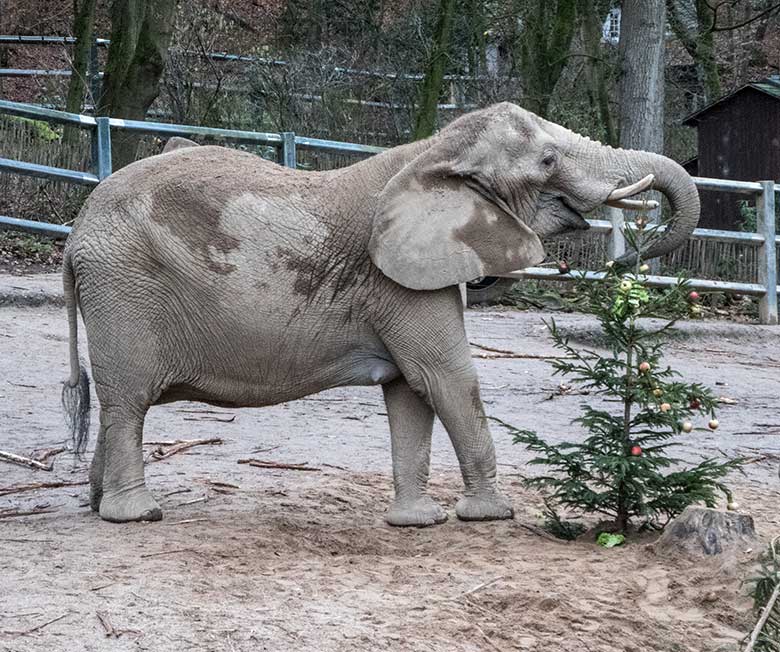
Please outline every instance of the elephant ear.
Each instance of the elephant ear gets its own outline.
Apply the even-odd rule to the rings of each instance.
[[[543,246],[536,234],[518,219],[475,190],[466,175],[456,173],[429,149],[410,162],[391,179],[379,195],[369,246],[370,258],[384,274],[403,286],[417,290],[433,290],[469,281],[482,276],[495,275],[520,269],[540,263],[544,258]]]

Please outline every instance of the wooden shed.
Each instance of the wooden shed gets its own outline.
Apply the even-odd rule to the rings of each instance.
[[[698,157],[686,162],[685,168],[699,176],[747,181],[770,180],[780,181],[780,76],[773,76],[764,80],[748,84],[685,118],[683,124],[698,129]],[[699,226],[703,228],[726,229],[737,229],[741,219],[738,202],[744,198],[734,194],[703,191],[702,196],[702,216]]]

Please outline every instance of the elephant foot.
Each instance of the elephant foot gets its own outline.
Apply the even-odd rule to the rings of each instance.
[[[91,510],[95,512],[99,512],[103,496],[102,485],[98,486],[92,482],[90,485],[90,504]]]
[[[162,510],[146,488],[143,487],[135,490],[114,495],[104,494],[100,503],[99,514],[102,519],[111,522],[158,521],[162,519]]]
[[[425,527],[443,523],[448,519],[445,511],[428,496],[424,495],[414,499],[401,500],[397,499],[390,508],[385,517],[386,522],[392,526],[407,527]]]
[[[466,521],[478,521],[512,519],[514,516],[514,511],[510,502],[504,497],[497,493],[487,493],[463,497],[456,503],[456,513],[459,519]]]

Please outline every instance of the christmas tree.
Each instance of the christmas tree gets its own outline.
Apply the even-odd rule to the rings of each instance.
[[[717,400],[711,391],[700,384],[683,382],[678,373],[662,361],[663,347],[677,319],[701,314],[699,296],[682,277],[674,286],[661,291],[648,289],[646,273],[649,267],[641,261],[641,251],[658,235],[658,227],[648,227],[645,215],[639,215],[633,228],[627,225],[624,231],[627,244],[636,254],[636,262],[629,268],[610,261],[601,281],[580,284],[590,312],[596,316],[611,352],[607,356],[573,346],[552,319],[547,324],[555,346],[565,354],[553,362],[556,374],[563,374],[589,391],[589,395],[599,395],[618,406],[614,409],[583,404],[581,416],[573,421],[589,433],[583,441],[550,445],[533,432],[509,427],[516,441],[537,455],[529,463],[548,467],[545,474],[527,481],[548,491],[547,505],[564,506],[582,514],[598,514],[610,519],[612,531],[625,534],[637,518],[645,525],[661,527],[691,504],[702,503],[713,508],[722,492],[732,506],[731,495],[721,479],[740,464],[740,460],[721,461],[707,459],[692,467],[670,454],[681,434],[705,429],[696,425],[704,422],[712,431],[718,427],[715,411]]]

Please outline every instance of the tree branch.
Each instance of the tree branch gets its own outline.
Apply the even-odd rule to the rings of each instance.
[[[777,3],[756,15],[740,23],[724,27],[717,27],[716,22],[716,16],[714,16],[713,25],[708,31],[713,32],[729,31],[741,28],[765,17],[769,17],[771,13],[780,9],[780,3]]]

